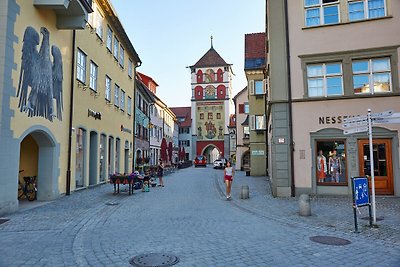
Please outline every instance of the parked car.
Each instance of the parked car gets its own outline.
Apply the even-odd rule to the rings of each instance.
[[[207,161],[205,156],[201,155],[197,156],[196,156],[194,160],[194,165],[195,167],[199,166],[203,166],[206,167]]]
[[[219,159],[215,160],[213,164],[215,170],[216,169],[224,169],[226,166],[227,160],[224,158]]]

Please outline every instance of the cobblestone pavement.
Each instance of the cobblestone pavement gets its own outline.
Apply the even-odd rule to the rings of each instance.
[[[239,172],[234,182],[233,201],[226,201],[223,194],[222,171],[209,168],[185,168],[165,177],[166,187],[153,188],[147,193],[136,191],[132,197],[125,191],[118,195],[112,195],[112,186],[108,184],[77,192],[47,204],[32,209],[19,211],[6,217],[10,220],[0,225],[0,266],[130,266],[129,259],[143,253],[172,253],[181,259],[177,266],[374,266],[400,266],[399,225],[399,198],[378,198],[378,217],[385,216],[376,230],[360,226],[361,234],[353,233],[352,212],[348,198],[320,198],[312,200],[312,216],[305,218],[297,215],[297,199],[272,199],[266,178],[247,177]],[[324,245],[310,241],[310,237],[318,235],[338,237],[352,241],[348,246],[336,246]],[[250,188],[250,199],[242,200],[238,197],[241,184],[247,184]]]

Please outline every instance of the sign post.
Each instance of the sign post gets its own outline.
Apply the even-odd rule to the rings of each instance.
[[[372,210],[373,224],[376,225],[376,214],[375,195],[375,189],[374,164],[373,151],[372,132],[371,112],[371,109],[368,109],[368,125],[369,141],[370,161],[370,170],[371,178],[372,198]]]
[[[371,205],[369,195],[369,188],[368,179],[365,177],[352,177],[351,180],[352,187],[353,203],[354,220],[355,224],[355,233],[359,233],[358,229],[357,216],[357,211],[358,207],[367,206],[369,207],[369,220],[370,226],[372,226]]]

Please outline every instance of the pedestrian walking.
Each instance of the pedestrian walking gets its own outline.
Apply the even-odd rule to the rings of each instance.
[[[159,180],[159,184],[158,186],[164,187],[163,178],[163,173],[164,167],[163,163],[161,159],[159,159],[159,161],[157,169],[157,176]]]
[[[231,197],[231,188],[234,175],[234,170],[232,166],[230,161],[228,161],[224,170],[224,180],[226,187],[226,197],[228,201]]]

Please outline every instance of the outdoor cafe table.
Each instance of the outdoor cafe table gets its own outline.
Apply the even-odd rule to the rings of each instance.
[[[110,175],[109,182],[114,185],[114,194],[120,193],[119,192],[119,185],[122,184],[124,185],[128,183],[129,189],[128,191],[129,195],[133,194],[133,186],[138,177],[139,176],[135,175],[131,174],[133,175]]]

